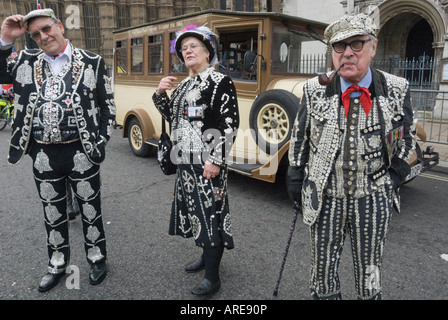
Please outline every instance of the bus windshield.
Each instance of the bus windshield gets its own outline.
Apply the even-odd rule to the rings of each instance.
[[[271,62],[272,73],[285,73],[314,74],[326,71],[326,45],[308,35],[310,33],[297,30],[289,26],[279,25],[273,27]]]

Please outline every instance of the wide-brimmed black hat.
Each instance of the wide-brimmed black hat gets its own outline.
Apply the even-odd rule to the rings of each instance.
[[[188,37],[194,37],[201,41],[205,46],[209,52],[209,57],[210,65],[215,65],[218,61],[218,46],[217,35],[211,31],[208,27],[203,26],[197,27],[194,25],[190,25],[185,28],[181,30],[176,33],[176,38],[174,41],[174,49],[177,55],[182,62],[184,62],[184,59],[181,50],[182,41]]]

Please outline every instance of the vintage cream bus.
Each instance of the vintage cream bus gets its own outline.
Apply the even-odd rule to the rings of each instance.
[[[229,169],[265,181],[274,182],[280,165],[286,163],[292,126],[300,100],[305,80],[327,70],[326,47],[320,40],[327,24],[276,13],[255,13],[209,10],[114,31],[114,88],[117,110],[116,123],[123,127],[123,137],[129,139],[131,149],[137,156],[148,156],[154,154],[161,131],[161,116],[153,105],[152,96],[162,78],[168,75],[175,75],[178,82],[187,77],[185,67],[170,50],[170,43],[174,38],[175,32],[189,25],[201,26],[205,24],[219,36],[220,71],[229,75],[234,81],[237,91],[240,116],[240,126],[229,160]],[[321,52],[320,59],[313,57],[312,64],[306,63],[310,53]]]

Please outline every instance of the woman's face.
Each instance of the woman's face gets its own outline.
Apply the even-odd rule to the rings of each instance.
[[[201,41],[194,37],[187,37],[182,41],[181,50],[182,55],[184,59],[186,68],[194,73],[198,73],[204,69],[209,66],[209,52]]]

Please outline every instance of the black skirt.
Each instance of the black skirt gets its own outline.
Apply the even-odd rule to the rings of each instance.
[[[228,249],[234,248],[233,238],[231,232],[231,225],[228,201],[227,188],[227,167],[222,165],[219,175],[212,179],[207,179],[202,176],[203,170],[203,166],[198,164],[179,164],[176,177],[169,230],[169,235],[179,235],[187,238],[194,237],[196,245],[205,248],[217,247],[222,245]]]

